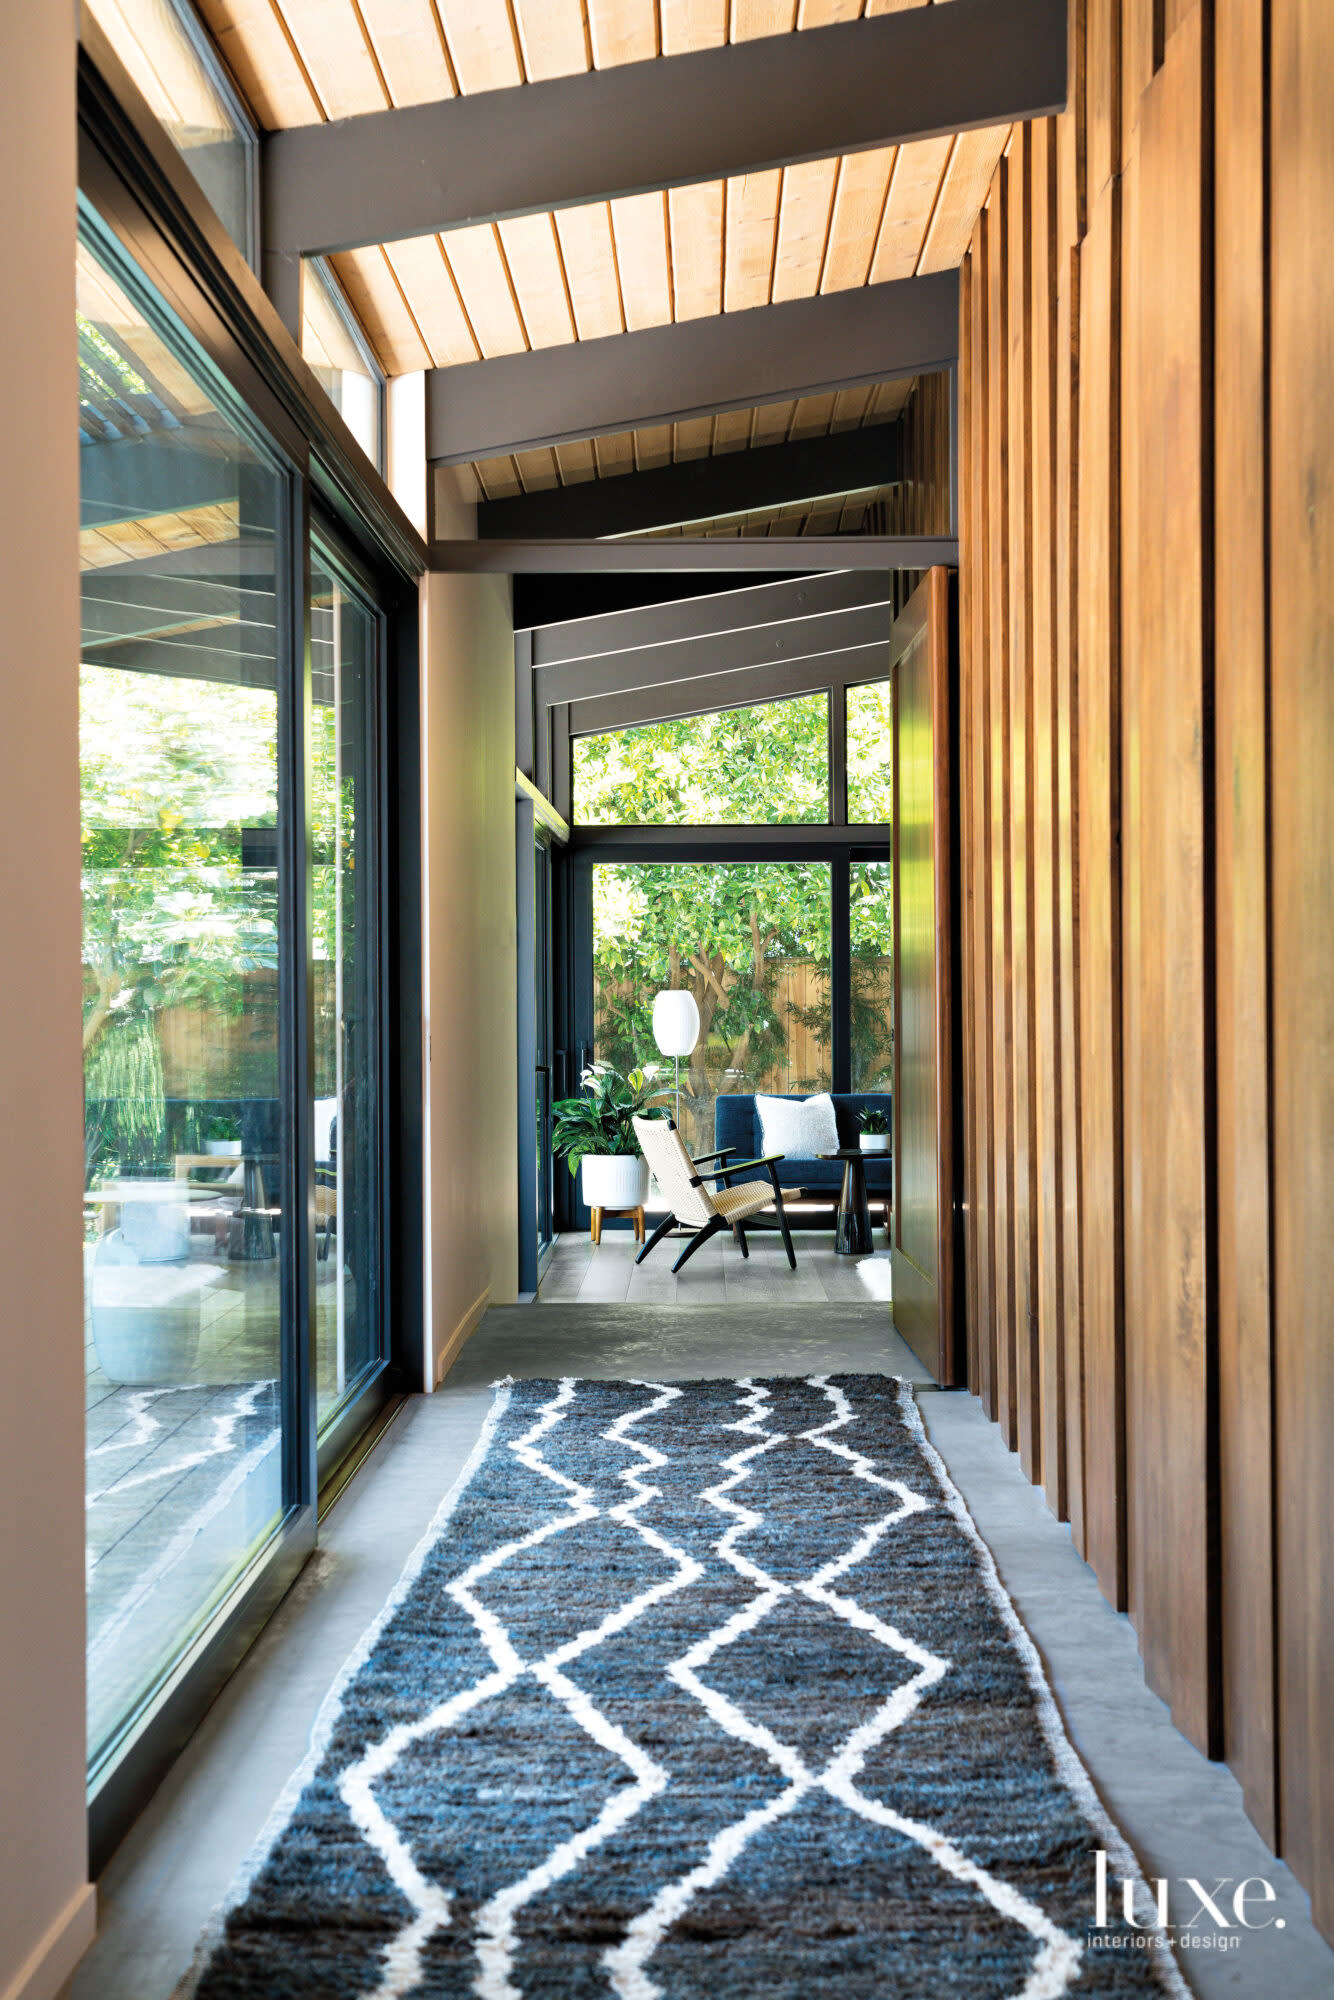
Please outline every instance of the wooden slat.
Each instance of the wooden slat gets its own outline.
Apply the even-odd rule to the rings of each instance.
[[[1119,879],[1115,864],[1120,825],[1118,476],[1120,368],[1114,331],[1119,317],[1120,184],[1112,181],[1091,205],[1088,231],[1080,251],[1079,513],[1077,526],[1079,707],[1078,822],[1079,995],[1080,999],[1083,1325],[1087,1436],[1092,1444],[1086,1466],[1086,1554],[1104,1592],[1117,1608],[1125,1608],[1125,1399],[1123,1325]]]
[[[722,290],[724,182],[718,181],[670,191],[668,200],[674,318],[681,321],[716,313],[722,310]]]
[[[871,283],[910,277],[916,272],[953,141],[946,137],[909,142],[898,148],[886,205],[871,269]]]
[[[829,240],[838,160],[813,161],[788,168],[783,177],[771,298],[777,300],[814,296],[821,286],[826,246]]]
[[[713,417],[702,417],[678,423],[673,426],[672,458],[675,463],[710,456],[713,442]]]
[[[285,23],[306,73],[314,85],[326,117],[336,119],[387,108],[389,95],[372,49],[362,28],[356,9],[345,0],[332,5],[326,0],[281,0]]]
[[[834,398],[833,413],[830,426],[831,432],[861,427],[867,416],[871,404],[872,390],[869,386],[839,391]]]
[[[1010,126],[978,128],[960,135],[954,140],[927,235],[916,268],[918,275],[957,267],[970,236],[1010,133]]]
[[[1084,27],[1084,82],[1085,86],[1087,199],[1090,210],[1121,166],[1121,105],[1120,72],[1122,0],[1083,0],[1083,8],[1075,10],[1077,20],[1082,16]]]
[[[472,468],[482,486],[486,498],[512,497],[522,491],[522,483],[515,458],[507,456],[476,462]]]
[[[525,80],[531,82],[558,76],[584,73],[589,67],[587,41],[582,10],[578,0],[512,0],[514,19],[518,35]]]
[[[731,312],[768,304],[772,280],[782,173],[774,171],[728,179],[726,186],[724,309]]]
[[[611,230],[610,213],[607,204],[593,204],[561,211],[556,218],[556,227],[572,301],[578,339],[591,339],[624,331]]]
[[[1009,861],[1013,1079],[1012,1284],[1019,1456],[1025,1472],[1035,1483],[1041,1479],[1041,1390],[1037,1324],[1034,1009],[1035,1003],[1034,934],[1033,769],[1032,748],[1034,667],[1032,649],[1033,576],[1031,471],[1031,156],[1028,126],[1017,126],[1008,162],[1007,353],[1008,434],[1007,443],[1009,562]]]
[[[510,87],[523,81],[520,58],[504,0],[436,0],[460,90],[468,92]]]
[[[634,463],[637,470],[644,470],[670,463],[672,451],[672,425],[662,425],[639,428],[633,433]]]
[[[1329,859],[1334,852],[1334,683],[1330,668],[1330,633],[1334,626],[1334,516],[1328,470],[1334,458],[1334,271],[1323,249],[1334,198],[1334,122],[1330,119],[1329,80],[1334,71],[1334,17],[1325,0],[1290,0],[1272,11],[1270,135],[1271,649],[1274,1254],[1274,1386],[1276,1423],[1279,1713],[1282,1720],[1279,1791],[1285,1853],[1311,1893],[1313,1915],[1327,1936],[1334,1936],[1334,1772],[1328,1752],[1329,1715],[1334,1712],[1334,1551],[1329,1528],[1334,1515],[1334,1350],[1327,1319],[1334,1288],[1334,1192],[1330,1137],[1334,1124],[1334,902]]]
[[[515,302],[495,225],[485,224],[450,232],[439,239],[476,343],[484,358],[524,351],[528,344]]]
[[[802,398],[797,401],[788,434],[791,439],[806,438],[829,434],[834,412],[835,395],[831,392],[822,395]]]
[[[1013,961],[1011,947],[1009,618],[1008,355],[1008,162],[1002,162],[985,216],[988,234],[988,310],[991,332],[988,354],[988,496],[991,513],[988,558],[990,661],[986,741],[990,760],[990,870],[992,975],[993,1094],[988,1125],[993,1155],[992,1200],[997,1417],[1006,1443],[1017,1450],[1018,1432],[1013,1262]]]
[[[795,26],[797,0],[732,0],[729,40],[736,42],[787,32]]]
[[[379,248],[342,253],[330,260],[357,317],[383,367],[391,374],[409,373],[433,365],[433,358],[395,279],[385,250]]]
[[[882,221],[897,149],[890,147],[848,156],[839,162],[828,243],[820,289],[825,293],[866,284]]]
[[[597,469],[591,440],[555,446],[555,454],[563,485],[583,483],[596,477]]]
[[[1060,1021],[1060,926],[1058,849],[1056,605],[1056,338],[1055,241],[1056,161],[1054,120],[1043,120],[1030,127],[1031,145],[1031,560],[1033,695],[1033,923],[1037,1284],[1037,1312],[1042,1482],[1048,1503],[1060,1519],[1068,1519],[1063,1273],[1064,1243]]]
[[[610,203],[624,318],[628,330],[667,324],[672,320],[672,293],[667,240],[667,206],[664,194],[652,193],[619,199]]]
[[[440,101],[456,94],[456,84],[440,25],[430,0],[359,0],[361,15],[380,71],[394,106]]]
[[[698,49],[723,45],[727,40],[728,0],[658,0],[663,55],[683,53]]]
[[[616,64],[650,59],[658,52],[658,26],[654,0],[589,0],[587,12],[594,67],[601,69]]]
[[[1126,797],[1123,842],[1140,853],[1141,920],[1133,954],[1122,957],[1126,987],[1136,991],[1136,1034],[1126,1040],[1125,1067],[1139,1074],[1134,1130],[1127,1096],[1126,1150],[1142,1178],[1142,1208],[1127,1206],[1126,1263],[1146,1279],[1125,1324],[1134,1501],[1129,1577],[1147,1679],[1169,1703],[1175,1723],[1208,1755],[1219,1749],[1215,1598],[1219,1580],[1207,1558],[1181,1569],[1181,1548],[1207,1549],[1218,1506],[1210,1427],[1214,1369],[1209,1278],[1211,1217],[1208,1156],[1212,1126],[1211,939],[1206,904],[1206,787],[1210,780],[1205,645],[1204,227],[1208,195],[1204,175],[1204,33],[1198,8],[1169,44],[1163,66],[1143,99],[1139,124],[1138,267],[1134,277],[1136,512],[1124,521],[1125,560],[1136,564],[1135,623],[1122,657],[1136,659],[1136,714],[1125,697],[1124,743],[1133,747],[1137,794]],[[1171,189],[1171,200],[1147,198],[1149,187]]]
[[[324,115],[317,93],[285,27],[276,0],[199,0],[200,12],[257,120],[269,129],[321,122]]]
[[[385,246],[384,257],[393,281],[377,288],[391,312],[393,295],[400,294],[414,325],[428,338],[433,365],[445,366],[478,358],[480,344],[460,297],[458,287],[438,237],[428,237]]]
[[[1055,607],[1057,846],[1060,963],[1061,1185],[1063,1265],[1061,1275],[1067,1488],[1072,1536],[1079,1553],[1086,1553],[1085,1453],[1085,1384],[1082,1271],[1081,1028],[1077,844],[1079,820],[1079,703],[1077,574],[1079,401],[1079,253],[1062,224],[1073,186],[1062,177],[1061,162],[1074,148],[1069,135],[1062,153],[1062,130],[1074,127],[1073,113],[1057,122],[1056,338],[1055,513],[1056,602]]]
[[[513,462],[517,470],[522,490],[526,492],[549,490],[560,484],[559,473],[554,451],[547,447],[514,455]]]
[[[1264,0],[1242,0],[1216,16],[1215,216],[1216,330],[1215,806],[1217,837],[1218,1312],[1224,1754],[1243,1787],[1248,1812],[1271,1846],[1277,1839],[1271,1376],[1272,1365],[1269,1122],[1270,1031],[1266,952],[1256,947],[1268,934],[1267,838],[1268,684],[1265,565],[1255,557],[1267,544],[1266,496],[1256,473],[1266,456],[1264,252]]]
[[[756,446],[784,441],[789,435],[796,413],[797,406],[794,401],[762,406],[752,413],[750,443]]]
[[[594,453],[599,476],[604,477],[635,470],[634,438],[632,433],[621,433],[594,439]]]
[[[718,453],[746,448],[750,446],[754,412],[744,411],[720,412],[713,419],[713,452]]]
[[[534,348],[554,346],[574,340],[575,332],[553,220],[548,214],[503,221],[499,226],[500,239],[529,344]]]
[[[993,667],[990,649],[990,412],[989,389],[990,302],[989,259],[991,232],[983,218],[974,233],[970,353],[975,442],[973,483],[964,495],[963,554],[967,554],[970,572],[970,629],[973,666],[967,724],[973,747],[973,776],[966,803],[971,835],[974,920],[972,959],[974,1037],[972,1058],[974,1099],[973,1239],[976,1276],[975,1386],[989,1417],[996,1417],[996,1274],[992,1191],[994,1176],[991,1124],[993,1102],[991,832],[991,761],[988,742],[989,680]]]

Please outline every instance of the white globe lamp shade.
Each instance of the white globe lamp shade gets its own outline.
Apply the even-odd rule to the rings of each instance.
[[[659,1051],[666,1056],[682,1057],[693,1053],[699,1034],[700,1018],[694,995],[685,990],[666,990],[658,993],[654,1000],[652,1022],[654,1038]]]

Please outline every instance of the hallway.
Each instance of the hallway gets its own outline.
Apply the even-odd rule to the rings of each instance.
[[[1273,1882],[1285,1928],[1238,1934],[1233,1950],[1198,1949],[1183,1955],[1187,1982],[1206,2000],[1281,1988],[1288,2000],[1323,2000],[1334,1982],[1334,1955],[1310,1925],[1306,1898],[1285,1867],[1273,1861],[1242,1812],[1238,1784],[1224,1766],[1208,1763],[1172,1728],[1165,1707],[1146,1688],[1130,1624],[1108,1607],[1088,1570],[971,1395],[934,1390],[875,1304],[655,1307],[611,1302],[492,1308],[434,1398],[410,1398],[329,1520],[318,1552],[119,1851],[103,1879],[100,1937],[66,1990],[66,2000],[168,2000],[206,1924],[303,1754],[320,1703],[472,1449],[491,1404],[491,1384],[505,1375],[659,1379],[836,1371],[899,1372],[917,1383],[927,1428],[996,1559],[1003,1581],[1042,1653],[1071,1737],[1149,1875],[1210,1880],[1259,1876]],[[799,1265],[810,1255],[811,1237],[798,1238]]]

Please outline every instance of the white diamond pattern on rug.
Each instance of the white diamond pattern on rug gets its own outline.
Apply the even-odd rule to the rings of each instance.
[[[471,1479],[438,1523],[339,1691],[277,1835],[250,1871],[197,1974],[200,2000],[249,2000],[278,1990],[299,2000],[620,1996],[618,2000],[817,2000],[823,1994],[878,2000],[945,1990],[975,2000],[1057,2000],[1077,1979],[1081,1995],[1183,1990],[1168,1954],[1087,1957],[1085,1878],[1070,1858],[1104,1845],[1132,1866],[1068,1747],[995,1577],[922,1439],[910,1389],[882,1378],[720,1383],[529,1383],[503,1389]],[[990,1757],[1028,1774],[1034,1810],[999,1815],[984,1779]],[[308,1985],[299,1955],[304,1883],[318,1920]],[[904,1967],[896,1943],[910,1933],[933,1962]]]

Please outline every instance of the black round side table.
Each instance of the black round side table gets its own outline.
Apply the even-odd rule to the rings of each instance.
[[[864,1153],[858,1146],[818,1155],[821,1159],[842,1161],[844,1172],[836,1220],[834,1248],[837,1254],[864,1255],[873,1251],[873,1239],[867,1194]]]

